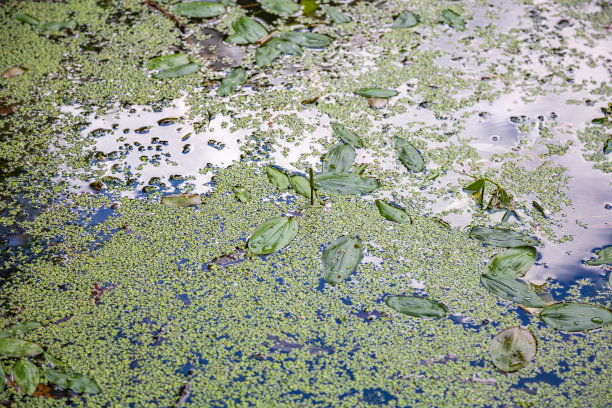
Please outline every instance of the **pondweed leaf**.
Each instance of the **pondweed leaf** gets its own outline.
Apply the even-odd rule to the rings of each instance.
[[[351,21],[352,19],[350,16],[338,10],[337,8],[325,5],[321,5],[321,9],[329,16],[334,23],[339,24],[345,23]]]
[[[463,189],[466,193],[474,195],[480,193],[485,185],[486,181],[486,180],[482,178],[476,180],[465,187]]]
[[[369,88],[361,88],[355,91],[356,94],[367,98],[380,98],[385,99],[399,95],[397,91],[388,89],[371,87]]]
[[[603,306],[580,303],[558,303],[546,307],[541,311],[540,316],[546,324],[556,329],[571,332],[593,330],[607,325],[612,323],[612,312]]]
[[[534,263],[536,259],[536,248],[529,246],[521,246],[508,249],[501,253],[491,258],[487,265],[488,269],[488,274],[494,276],[501,276],[513,279],[524,276]]]
[[[344,236],[337,239],[325,248],[322,259],[324,275],[325,280],[331,285],[334,286],[343,281],[354,271],[361,261],[363,254],[363,247],[361,241],[357,238]]]
[[[293,42],[274,37],[265,45],[277,48],[283,53],[286,53],[296,55],[302,55],[303,53],[302,48],[297,44]]]
[[[322,163],[323,172],[331,173],[333,172],[342,173],[346,173],[351,167],[353,165],[356,154],[354,148],[350,145],[344,143],[340,143],[333,146],[325,155],[322,160],[323,164]]]
[[[489,274],[483,274],[481,277],[481,285],[493,294],[507,300],[509,300],[523,306],[538,308],[544,308],[546,305],[531,286],[527,283],[503,276],[497,276]]]
[[[287,16],[293,14],[299,10],[299,5],[291,0],[259,0],[259,2],[262,6],[263,9],[272,14],[283,16]]]
[[[413,13],[409,12],[404,12],[395,19],[393,23],[392,28],[410,28],[416,26],[420,21],[419,16]]]
[[[321,34],[307,32],[295,31],[293,32],[286,32],[281,34],[281,38],[287,40],[304,47],[314,48],[325,47],[329,46],[332,41],[331,37]]]
[[[25,14],[18,12],[13,12],[12,11],[11,16],[17,20],[23,23],[29,24],[33,26],[37,26],[40,24],[39,20],[35,19],[35,18]]]
[[[376,205],[381,215],[388,220],[403,224],[406,223],[412,223],[412,219],[404,210],[393,205],[387,203],[381,200],[375,200]]]
[[[238,68],[232,72],[222,80],[218,89],[217,94],[222,97],[227,95],[233,92],[236,88],[244,83],[246,79],[246,71],[242,68]]]
[[[302,8],[304,15],[309,16],[309,17],[319,8],[319,4],[318,0],[300,0],[300,5]]]
[[[606,155],[612,152],[612,136],[611,136],[604,142],[603,149],[603,153]]]
[[[544,218],[548,218],[546,211],[538,202],[534,201],[532,201],[532,205]]]
[[[514,231],[508,230],[496,229],[485,227],[476,226],[471,228],[469,232],[469,236],[485,244],[501,247],[534,246],[540,245],[540,241],[537,239]]]
[[[175,13],[185,16],[190,17],[205,18],[219,16],[225,12],[225,6],[220,3],[205,1],[194,1],[190,2],[185,2],[179,3],[173,6],[172,9]]]
[[[250,199],[250,195],[247,189],[241,186],[234,186],[233,189],[234,196],[239,200],[244,203],[248,202]]]
[[[586,265],[595,266],[607,264],[608,265],[612,265],[612,246],[609,246],[597,251],[596,250],[597,259],[591,260],[586,261]]]
[[[266,66],[283,53],[286,53],[296,55],[300,55],[303,53],[300,46],[292,42],[275,37],[262,46],[257,48],[256,53],[256,62],[258,66]]]
[[[266,28],[254,19],[246,17],[240,17],[232,21],[231,25],[235,33],[235,35],[229,37],[228,42],[237,44],[248,43],[253,43],[268,35]]]
[[[153,75],[153,78],[158,79],[166,79],[175,78],[192,74],[198,72],[201,68],[199,64],[193,63],[189,63],[184,65],[174,67],[157,73]]]
[[[284,190],[288,189],[290,184],[288,177],[285,173],[280,170],[276,168],[271,166],[266,166],[266,172],[268,177],[270,181],[276,188],[280,190]]]
[[[0,338],[0,355],[7,357],[14,357],[18,358],[23,357],[28,357],[35,356],[42,353],[43,349],[38,345],[34,343],[27,341],[19,339],[11,338]]]
[[[536,341],[532,334],[528,331],[517,327],[502,330],[502,331],[496,334],[491,343],[489,351],[494,365],[501,371],[506,372],[513,372],[523,368],[535,357],[537,346]]]
[[[363,148],[364,144],[362,140],[353,132],[344,126],[340,124],[332,122],[331,125],[334,133],[346,143],[356,148]]]
[[[277,217],[263,223],[252,235],[249,239],[248,246],[252,253],[259,255],[264,255],[272,253],[281,249],[288,245],[295,237],[298,231],[298,222],[292,217]]]
[[[422,297],[408,296],[389,296],[386,300],[386,304],[393,309],[401,313],[416,317],[430,319],[439,319],[444,317],[447,313],[447,309],[445,305],[439,302]]]
[[[444,22],[445,22],[458,31],[463,31],[465,28],[465,23],[462,17],[453,11],[448,9],[443,11],[441,15]]]
[[[315,184],[317,188],[325,192],[346,195],[352,195],[365,193],[369,193],[379,188],[380,184],[378,180],[374,178],[363,178],[353,173],[320,173],[315,178]]]
[[[67,365],[51,355],[45,352],[43,355],[46,361],[52,365],[58,367],[66,367]]]
[[[76,22],[72,20],[62,20],[64,21],[50,22],[42,23],[34,27],[35,30],[43,32],[48,31],[57,30],[61,30],[67,28],[73,28],[76,26]]]
[[[66,372],[62,372],[50,369],[45,369],[43,373],[46,379],[50,382],[64,389],[69,389],[79,393],[86,393],[95,394],[100,392],[100,389],[96,382],[87,376],[70,371]]]
[[[399,159],[405,167],[409,170],[417,172],[421,172],[425,169],[425,165],[422,157],[418,150],[411,145],[408,141],[404,139],[399,137],[395,137],[395,147],[399,157]]]
[[[40,382],[40,374],[38,368],[32,363],[24,359],[20,359],[16,364],[13,371],[14,380],[24,393],[31,395],[35,392],[37,387]]]
[[[161,204],[172,207],[184,207],[202,204],[202,200],[200,195],[198,194],[181,193],[181,194],[172,195],[164,196],[161,200]]]
[[[0,393],[1,393],[5,390],[6,382],[6,374],[3,367],[2,363],[0,361]]]
[[[0,333],[0,338],[11,337],[17,337],[28,332],[36,329],[42,327],[41,323],[36,321],[26,321],[26,322],[15,324],[4,329]]]
[[[309,181],[304,177],[300,175],[296,174],[289,177],[289,181],[292,188],[299,194],[307,198],[311,199],[311,190]]]
[[[0,78],[6,79],[9,78],[21,75],[26,72],[26,69],[17,66],[13,66],[8,68],[0,74]]]

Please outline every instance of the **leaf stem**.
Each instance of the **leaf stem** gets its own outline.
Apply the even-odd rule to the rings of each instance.
[[[314,199],[315,195],[314,188],[314,174],[313,169],[311,166],[309,169],[310,182],[311,198],[311,206],[314,206]]]

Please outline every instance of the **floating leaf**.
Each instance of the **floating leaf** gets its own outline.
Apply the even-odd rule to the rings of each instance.
[[[6,382],[6,374],[3,367],[2,363],[0,361],[0,393],[1,393],[5,390]]]
[[[314,11],[316,11],[319,7],[318,0],[300,0],[300,4],[302,8],[304,15],[305,15],[310,17]]]
[[[548,217],[545,210],[538,202],[534,201],[532,201],[532,205],[544,218],[548,218]]]
[[[331,285],[334,286],[343,281],[354,271],[361,261],[363,254],[363,245],[359,239],[347,236],[344,236],[337,239],[325,248],[322,259],[324,276],[325,280]]]
[[[270,181],[274,186],[280,190],[284,190],[289,188],[289,180],[287,175],[283,172],[272,166],[266,166],[266,172],[268,177]]]
[[[478,179],[467,186],[463,188],[463,191],[474,195],[480,193],[485,185],[486,180],[482,178]]]
[[[277,217],[263,223],[253,234],[248,241],[248,247],[255,255],[264,255],[272,253],[281,249],[288,245],[295,237],[298,231],[298,222],[292,217]]]
[[[525,367],[536,356],[536,342],[534,336],[528,331],[518,327],[514,327],[500,331],[493,339],[490,346],[490,354],[494,365],[500,370],[504,372],[513,372]]]
[[[410,28],[416,26],[420,21],[419,16],[413,13],[409,12],[404,12],[397,17],[394,21],[392,27],[397,29],[400,28]]]
[[[28,332],[36,329],[42,327],[41,323],[36,321],[27,321],[25,322],[16,324],[8,327],[0,331],[0,338],[20,336]]]
[[[253,43],[262,38],[268,35],[268,33],[264,26],[262,25],[254,19],[246,17],[241,17],[234,20],[231,25],[236,34],[237,39],[243,39],[247,43]]]
[[[381,98],[385,99],[399,95],[397,91],[381,88],[361,88],[357,90],[356,89],[355,93],[363,97],[370,98]]]
[[[241,186],[236,186],[234,187],[233,188],[233,192],[236,198],[242,202],[245,203],[249,201],[250,199],[250,195],[247,189]]]
[[[258,66],[266,66],[281,55],[281,53],[287,53],[297,55],[302,55],[302,50],[298,45],[290,41],[279,39],[281,38],[272,38],[270,41],[256,50],[256,62]]]
[[[534,263],[536,259],[536,248],[529,246],[523,246],[511,248],[491,258],[487,265],[489,275],[497,276],[501,276],[514,279],[515,278],[524,276]]]
[[[5,79],[20,75],[21,75],[26,72],[26,69],[16,66],[7,69],[0,74],[0,77]]]
[[[14,380],[24,393],[31,395],[35,392],[37,387],[40,382],[40,374],[38,368],[32,363],[24,359],[20,359],[16,364],[13,371]]]
[[[201,68],[199,64],[193,63],[187,64],[168,69],[169,70],[162,71],[153,75],[153,78],[160,79],[164,79],[175,78],[192,74],[198,72]]]
[[[395,147],[397,152],[399,156],[399,159],[405,167],[409,170],[417,172],[421,172],[425,169],[425,165],[422,157],[418,150],[411,144],[406,140],[397,136],[395,139]]]
[[[323,158],[323,172],[330,172],[346,173],[351,167],[353,165],[356,153],[352,146],[344,143],[339,143],[332,147]]]
[[[315,181],[317,188],[325,192],[346,195],[369,193],[379,188],[380,184],[378,180],[374,178],[363,178],[353,173],[321,173],[316,176]]]
[[[329,16],[334,23],[339,24],[345,23],[351,21],[352,19],[350,16],[340,11],[334,7],[329,6],[325,5],[321,5],[321,9],[323,9],[325,13]]]
[[[161,200],[161,204],[172,207],[184,207],[202,204],[202,200],[200,194],[194,194],[182,193],[180,194],[164,196]]]
[[[283,16],[287,16],[293,14],[299,10],[299,5],[291,0],[259,0],[259,2],[262,6],[263,9],[272,14]]]
[[[35,18],[25,14],[18,12],[13,12],[11,13],[12,17],[21,22],[32,25],[33,26],[37,26],[40,24],[39,20],[35,19]]]
[[[605,264],[612,265],[612,246],[609,246],[597,251],[596,250],[597,259],[593,260],[586,261],[586,265],[593,266],[603,265]]]
[[[444,317],[447,313],[447,309],[445,305],[439,302],[428,299],[427,298],[410,296],[389,296],[386,300],[386,304],[393,309],[399,312],[415,317],[430,319],[439,319]]]
[[[412,219],[404,210],[393,205],[387,203],[381,200],[376,200],[375,202],[381,215],[388,220],[403,224],[408,222],[412,223]]]
[[[441,15],[444,22],[445,22],[455,29],[462,32],[465,28],[465,23],[463,19],[462,19],[460,15],[451,10],[444,10]]]
[[[238,68],[231,73],[223,79],[217,91],[217,94],[222,97],[227,95],[233,92],[236,88],[244,83],[246,79],[246,71],[242,68]]]
[[[56,30],[60,30],[68,28],[72,28],[76,25],[75,21],[71,20],[65,20],[63,21],[42,23],[34,27],[35,30],[43,32],[48,31]]]
[[[608,154],[612,152],[612,136],[610,136],[604,143],[603,148],[603,152],[604,154]]]
[[[512,301],[520,305],[529,307],[542,308],[546,306],[544,301],[540,298],[533,288],[527,283],[503,276],[497,276],[489,274],[483,274],[481,277],[481,284],[491,293],[504,299]]]
[[[532,246],[536,246],[541,243],[538,239],[513,231],[476,226],[470,229],[469,236],[485,244],[502,247]]]
[[[292,188],[299,194],[307,198],[311,199],[311,190],[309,181],[305,177],[296,174],[289,177],[289,181]]]
[[[337,123],[331,122],[331,126],[335,134],[339,137],[345,142],[356,148],[363,148],[364,144],[362,140],[353,132],[342,125]]]
[[[45,352],[43,355],[47,362],[53,365],[54,366],[60,367],[64,367],[67,366],[67,365],[51,355]]]
[[[290,54],[299,55],[303,54],[302,48],[300,46],[293,42],[274,37],[265,46],[270,46],[278,48],[281,52]]]
[[[225,12],[225,6],[220,3],[205,1],[193,1],[191,2],[184,2],[174,5],[172,9],[177,13],[184,16],[190,17],[205,18],[219,16]]]
[[[331,43],[332,39],[328,36],[321,34],[306,32],[301,32],[298,31],[294,32],[286,32],[281,35],[282,39],[288,40],[301,46],[306,47],[314,48],[321,47],[328,47]]]
[[[612,312],[603,306],[580,303],[558,303],[545,307],[540,314],[545,323],[553,328],[569,332],[583,331],[597,329],[612,323]]]
[[[0,338],[0,355],[7,357],[18,357],[16,358],[35,356],[43,352],[43,349],[38,345],[34,343],[27,341],[18,339],[10,338]]]
[[[88,393],[92,394],[99,393],[100,389],[96,382],[87,376],[71,372],[62,372],[49,369],[45,369],[43,373],[46,379],[50,382],[64,389],[70,389],[79,393]]]
[[[51,369],[44,369],[43,374],[48,381],[59,386],[64,389],[69,389],[69,374]]]

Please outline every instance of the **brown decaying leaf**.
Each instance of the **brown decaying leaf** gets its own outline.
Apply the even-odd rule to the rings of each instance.
[[[15,66],[14,66],[7,69],[3,72],[0,75],[0,77],[5,79],[20,75],[26,72],[26,69],[21,67]]]

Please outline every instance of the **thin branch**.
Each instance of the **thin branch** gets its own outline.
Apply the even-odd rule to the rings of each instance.
[[[173,21],[182,34],[185,34],[186,30],[186,29],[185,25],[180,22],[175,16],[161,6],[155,2],[151,0],[144,0],[144,3],[154,8],[160,12]]]

